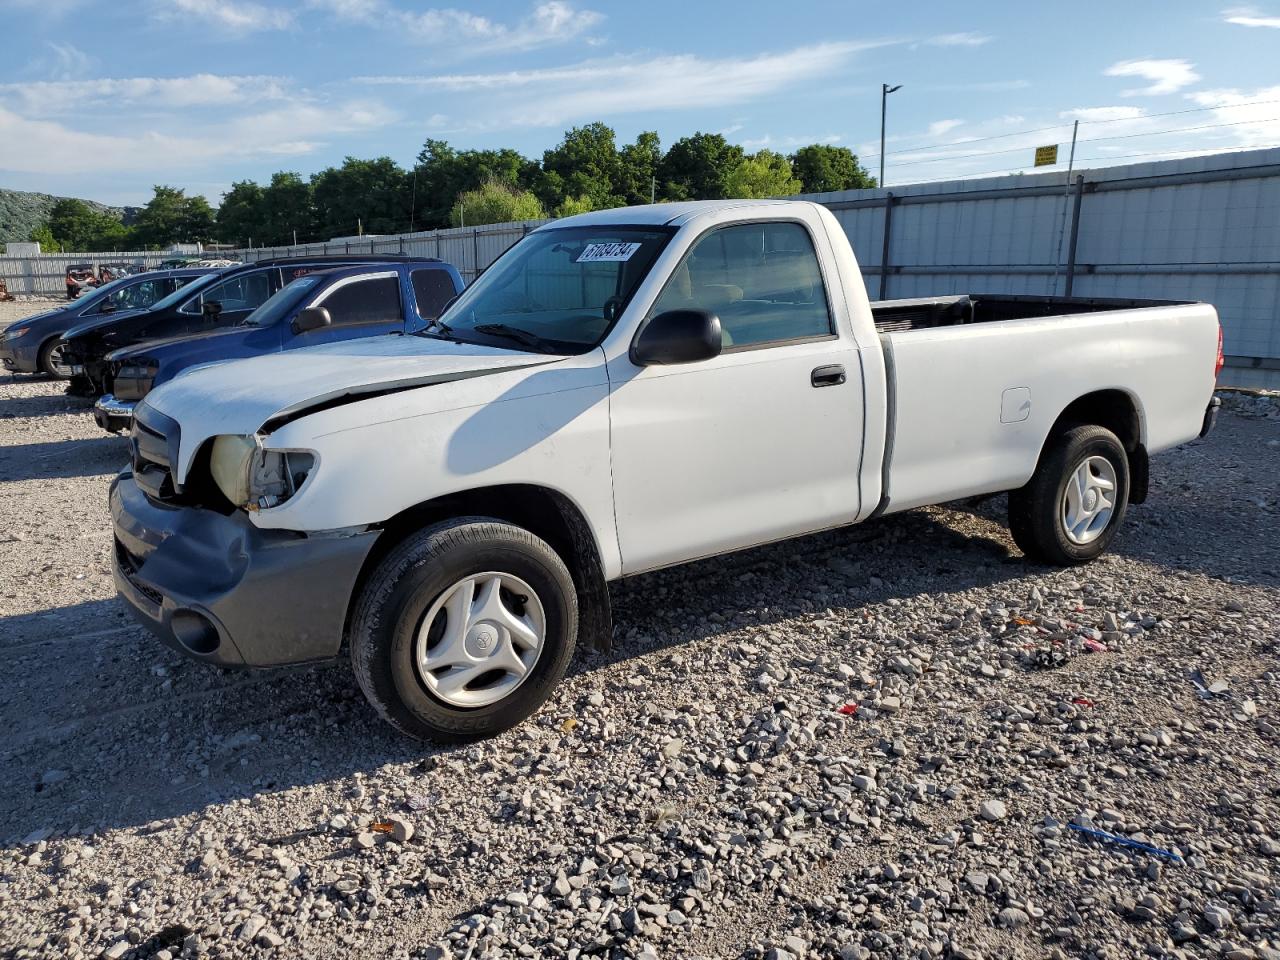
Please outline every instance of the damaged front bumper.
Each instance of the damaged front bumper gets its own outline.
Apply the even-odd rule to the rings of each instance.
[[[287,531],[260,530],[240,511],[228,515],[201,508],[163,505],[148,498],[127,471],[113,480],[109,498],[114,530],[114,573],[116,588],[135,616],[167,645],[193,658],[224,666],[273,666],[335,657],[341,645],[346,615],[358,575],[379,531],[316,536]]]

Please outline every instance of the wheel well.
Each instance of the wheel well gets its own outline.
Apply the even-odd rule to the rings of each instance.
[[[1046,443],[1074,425],[1089,424],[1105,427],[1119,438],[1128,455],[1130,467],[1130,486],[1129,501],[1134,504],[1146,501],[1149,484],[1149,461],[1146,449],[1142,442],[1142,424],[1138,406],[1130,394],[1117,388],[1093,392],[1078,398],[1066,407],[1053,424],[1046,439]]]
[[[426,526],[456,517],[485,516],[520,526],[547,542],[563,559],[574,580],[579,602],[579,640],[598,649],[609,650],[612,637],[611,606],[599,551],[591,527],[583,514],[569,498],[555,491],[534,485],[510,484],[463,491],[419,503],[395,515],[380,525],[382,531],[366,559],[354,586],[349,609],[353,608],[366,580],[386,556],[407,537]]]

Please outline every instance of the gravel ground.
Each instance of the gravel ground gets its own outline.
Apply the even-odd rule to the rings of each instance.
[[[619,641],[612,655],[585,654],[539,716],[495,740],[459,748],[427,748],[396,737],[363,702],[346,664],[255,673],[219,672],[171,654],[130,622],[112,594],[106,484],[126,458],[125,441],[99,433],[80,403],[34,377],[0,377],[0,709],[0,955],[12,957],[773,957],[1280,957],[1280,669],[1280,403],[1235,397],[1214,436],[1157,458],[1151,502],[1133,509],[1110,555],[1083,569],[1057,570],[1024,563],[1003,527],[1003,497],[974,507],[934,508],[634,579],[615,587]],[[1073,829],[1079,825],[1159,849],[1135,849]],[[39,304],[0,304],[0,324]]]

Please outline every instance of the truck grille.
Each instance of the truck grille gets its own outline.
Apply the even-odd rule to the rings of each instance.
[[[177,493],[173,480],[173,463],[178,448],[179,428],[177,422],[141,404],[136,410],[131,435],[131,453],[133,476],[138,485],[148,497],[159,501],[172,500]]]

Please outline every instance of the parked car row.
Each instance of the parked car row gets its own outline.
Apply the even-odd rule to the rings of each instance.
[[[64,333],[73,389],[100,395],[94,415],[107,430],[131,424],[131,465],[111,485],[116,587],[137,618],[172,648],[213,665],[258,667],[333,658],[347,645],[359,686],[384,719],[412,737],[459,740],[501,732],[538,709],[565,673],[578,642],[608,648],[612,634],[609,580],[925,505],[1007,492],[1011,537],[1029,559],[1064,566],[1088,562],[1107,549],[1129,506],[1148,496],[1151,454],[1206,434],[1213,425],[1223,341],[1215,310],[1206,304],[995,295],[869,303],[854,253],[834,214],[814,202],[717,200],[602,211],[563,219],[527,234],[465,291],[455,268],[439,261],[392,257],[269,261],[198,277],[147,310],[91,319]]]

